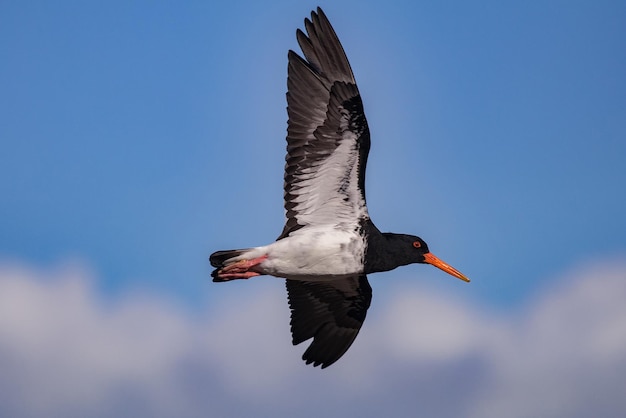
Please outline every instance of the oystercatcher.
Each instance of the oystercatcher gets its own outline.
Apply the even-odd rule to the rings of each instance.
[[[334,30],[320,7],[304,23],[307,34],[298,29],[296,34],[304,59],[292,50],[288,51],[288,109],[287,150],[284,183],[286,223],[278,239],[269,245],[245,249],[218,251],[210,255],[210,262],[215,269],[212,274],[213,281],[220,282],[266,275],[285,278],[291,315],[291,331],[294,345],[314,338],[302,358],[306,363],[325,368],[337,361],[349,348],[360,330],[371,302],[372,290],[365,275],[390,270],[413,263],[429,263],[462,280],[470,282],[464,275],[429,252],[427,244],[417,236],[380,232],[369,217],[365,197],[365,172],[370,143],[370,135],[361,98],[349,62]]]

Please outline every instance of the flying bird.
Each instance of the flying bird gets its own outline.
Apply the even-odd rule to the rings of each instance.
[[[380,232],[369,217],[365,195],[365,174],[370,142],[370,134],[361,99],[352,70],[339,39],[322,9],[318,7],[304,23],[306,34],[298,28],[296,34],[304,59],[293,51],[288,51],[287,108],[288,112],[287,151],[284,178],[284,205],[286,212],[286,222],[282,232],[275,242],[264,246],[215,252],[210,257],[213,281],[221,282],[267,275],[285,278],[291,317],[292,341],[294,345],[313,339],[301,358],[308,364],[325,368],[337,361],[351,346],[364,322],[373,293],[366,276],[414,263],[428,263],[468,283],[468,278],[432,254],[423,239],[412,235]]]

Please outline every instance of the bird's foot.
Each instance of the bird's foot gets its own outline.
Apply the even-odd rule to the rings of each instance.
[[[213,282],[220,282],[241,279],[247,279],[252,277],[261,275],[262,274],[251,270],[251,269],[267,259],[267,255],[249,260],[241,260],[227,266],[215,272]]]

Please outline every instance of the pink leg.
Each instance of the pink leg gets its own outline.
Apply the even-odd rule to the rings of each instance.
[[[225,281],[237,279],[247,279],[256,276],[260,275],[260,273],[250,270],[255,266],[261,263],[267,258],[267,254],[263,256],[250,260],[241,260],[225,267],[219,270],[216,277]]]

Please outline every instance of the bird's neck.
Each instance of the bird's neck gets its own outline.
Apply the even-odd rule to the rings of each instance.
[[[369,224],[364,227],[367,237],[367,245],[365,253],[365,273],[367,274],[392,270],[400,266],[406,265],[412,262],[408,255],[404,257],[404,251],[398,251],[400,234],[388,233],[382,233],[368,220]]]

